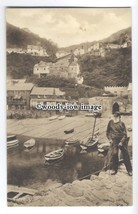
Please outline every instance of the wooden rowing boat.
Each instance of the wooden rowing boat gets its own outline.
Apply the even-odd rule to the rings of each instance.
[[[23,187],[20,187],[12,185],[8,185],[7,192],[7,200],[10,201],[14,202],[18,202],[19,197],[20,198],[22,198],[27,195],[28,195],[32,196],[36,194],[37,190],[27,188]]]
[[[19,145],[19,141],[16,136],[17,135],[9,135],[11,136],[7,136],[7,149],[15,147]]]
[[[58,160],[64,156],[64,149],[59,149],[57,150],[56,150],[45,155],[45,160],[48,161],[53,161]]]
[[[65,141],[65,145],[77,145],[81,142],[77,139],[69,139]]]
[[[86,140],[86,144],[84,141],[80,143],[80,147],[84,150],[88,150],[96,148],[98,143],[98,138],[95,138],[95,139],[91,137],[89,137],[87,141]]]
[[[70,129],[64,131],[65,134],[69,134],[73,132],[74,132],[74,128]]]
[[[59,117],[56,115],[49,118],[50,121],[57,119]]]
[[[98,152],[103,153],[109,150],[110,144],[108,143],[102,143],[98,145]]]
[[[58,119],[61,120],[65,119],[66,116],[64,115],[60,116],[59,115]]]
[[[31,150],[35,145],[35,139],[31,138],[33,139],[27,140],[29,141],[24,142],[24,146],[27,150]]]

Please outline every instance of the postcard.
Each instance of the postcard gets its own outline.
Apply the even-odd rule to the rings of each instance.
[[[133,145],[132,136],[133,130],[132,121],[132,12],[130,7],[107,7],[101,8],[85,7],[40,7],[25,7],[6,7],[6,65],[7,73],[6,77],[7,109],[7,201],[8,207],[33,206],[42,207],[65,206],[132,206],[133,166],[133,158],[132,149]]]

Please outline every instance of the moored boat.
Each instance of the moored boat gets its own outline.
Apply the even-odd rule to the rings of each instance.
[[[77,139],[72,139],[74,138],[70,139],[69,139],[65,141],[65,145],[77,145],[81,142]]]
[[[58,119],[61,120],[65,119],[66,116],[64,115],[60,116],[59,115]]]
[[[74,128],[70,129],[64,131],[65,134],[69,134],[73,132],[74,132]]]
[[[17,135],[10,135],[8,136],[7,137],[7,148],[11,148],[15,147],[19,145],[19,141],[16,136]]]
[[[96,148],[98,143],[98,138],[95,138],[89,137],[87,141],[86,140],[86,144],[84,141],[80,143],[80,147],[84,150],[88,150]]]
[[[103,153],[107,151],[108,151],[108,150],[110,146],[110,144],[108,143],[102,143],[98,145],[98,152]]]
[[[48,161],[54,161],[58,160],[64,156],[64,149],[59,149],[57,150],[56,150],[45,155],[45,160]]]
[[[33,139],[27,140],[29,141],[24,142],[24,147],[28,150],[32,150],[30,149],[34,148],[35,144],[35,139],[31,138]]]
[[[56,115],[49,118],[50,121],[57,119],[59,117]]]

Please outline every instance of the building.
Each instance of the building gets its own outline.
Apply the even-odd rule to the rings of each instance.
[[[57,62],[53,63],[51,63],[41,62],[35,65],[34,68],[33,73],[39,76],[40,77],[48,75],[49,76],[55,76],[62,77],[67,79],[70,78],[74,78],[76,82],[76,83],[80,84],[80,82],[83,82],[83,79],[81,75],[80,74],[80,70],[79,65],[77,61],[77,59],[74,55],[70,54],[68,55],[63,57],[57,60]]]
[[[31,83],[16,83],[14,84],[8,84],[7,87],[7,103],[8,109],[12,109],[10,108],[17,109],[29,109],[30,107],[30,96],[31,90],[32,90],[34,85]]]
[[[41,87],[34,87],[32,91],[31,90],[30,98],[31,96],[30,101],[30,107],[35,108],[36,108],[36,105],[40,103],[46,105],[51,105],[49,104],[56,105],[58,103],[64,104],[68,101],[65,98],[65,92],[62,92],[59,88]]]
[[[115,86],[116,87],[112,86],[105,86],[104,89],[105,92],[109,92],[113,94],[113,95],[122,96],[128,95],[128,89],[127,91],[128,87],[121,86],[123,87]]]
[[[28,52],[24,49],[20,48],[7,48],[6,50],[9,54],[13,53],[26,54]]]
[[[38,62],[40,63],[34,65],[33,73],[36,75],[38,75],[40,77],[44,77],[48,75],[50,71],[49,72],[50,63],[47,63],[43,61]]]
[[[108,43],[106,47],[108,49],[120,49],[122,47],[118,44],[110,43]]]
[[[59,58],[66,56],[71,53],[64,51],[59,51],[56,53],[56,57]]]
[[[27,53],[32,55],[41,56],[48,56],[47,51],[46,53],[46,49],[45,49],[39,45],[27,45]]]
[[[84,54],[85,52],[86,51],[82,48],[79,48],[75,49],[73,53],[74,53],[75,56],[79,56]]]
[[[113,97],[99,97],[101,96],[97,97],[88,98],[89,105],[101,105],[102,107],[102,111],[101,109],[102,115],[111,116],[112,114],[113,113],[117,111],[124,112],[126,111],[126,100],[125,98]]]
[[[106,48],[104,43],[100,42],[97,42],[93,44],[88,48],[88,51],[91,55],[96,56],[98,56],[105,57],[106,53]]]
[[[7,79],[6,84],[7,82],[7,86],[10,85],[12,85],[18,83],[25,83],[26,81],[26,79]]]

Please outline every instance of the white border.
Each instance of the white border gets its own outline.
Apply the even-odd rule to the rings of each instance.
[[[1,48],[0,53],[0,60],[1,58],[0,67],[0,127],[0,133],[1,137],[0,144],[0,163],[1,167],[0,174],[0,209],[1,213],[6,213],[15,214],[20,212],[21,214],[25,212],[31,212],[38,213],[40,210],[44,212],[59,212],[61,213],[74,211],[83,212],[88,212],[105,213],[107,214],[112,212],[113,213],[137,214],[138,212],[138,157],[137,153],[138,149],[138,121],[138,112],[137,114],[138,108],[138,85],[137,87],[138,81],[138,22],[137,24],[138,16],[138,0],[80,0],[76,1],[70,0],[0,0],[0,30],[1,28],[0,45]],[[61,208],[57,207],[56,208],[38,207],[33,208],[29,207],[29,208],[25,207],[21,208],[11,208],[7,207],[6,197],[7,181],[7,174],[6,151],[5,147],[6,141],[6,72],[5,45],[6,47],[5,37],[6,39],[5,30],[5,6],[20,7],[42,7],[55,6],[59,7],[63,6],[86,7],[132,7],[132,29],[133,47],[132,56],[133,64],[132,62],[133,72],[133,158],[133,202],[133,206],[129,207],[87,207],[89,208],[83,207],[78,208],[70,207],[66,208],[66,207]]]

